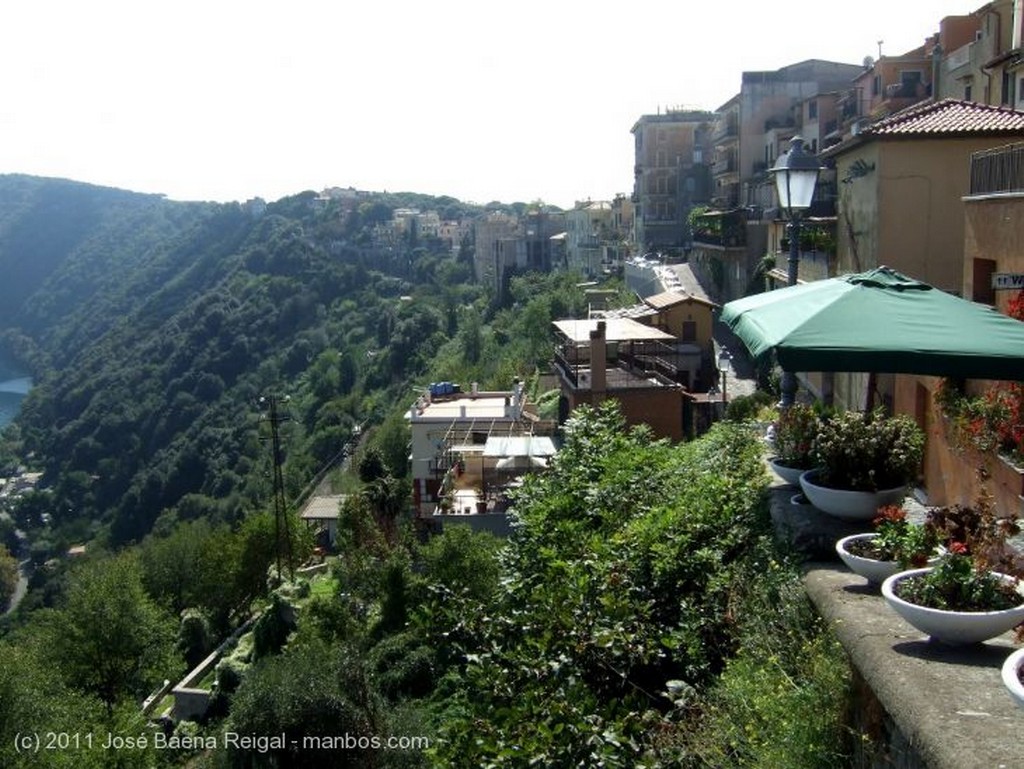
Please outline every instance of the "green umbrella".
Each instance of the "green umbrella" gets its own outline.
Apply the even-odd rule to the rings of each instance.
[[[773,352],[785,371],[840,371],[906,373],[979,379],[1024,380],[1024,324],[987,306],[965,300],[883,267],[866,272],[783,288],[729,302],[722,308],[722,318],[758,360]]]

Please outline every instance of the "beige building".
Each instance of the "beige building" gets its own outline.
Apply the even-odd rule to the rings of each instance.
[[[1024,143],[1015,143],[976,153],[970,159],[970,187],[963,199],[964,253],[962,278],[964,297],[994,307],[1005,314],[1010,299],[1019,295],[1024,283],[1024,163]],[[897,376],[894,407],[898,412],[912,414],[926,431],[927,439],[924,468],[924,481],[931,504],[971,504],[976,500],[979,488],[975,471],[982,461],[978,455],[957,451],[950,448],[945,420],[935,402],[935,395],[940,379],[933,377]],[[990,478],[988,488],[1000,513],[1024,516],[1024,473],[998,458],[989,461]],[[993,383],[973,379],[965,383],[966,393],[976,395],[985,392]]]
[[[680,252],[688,242],[687,215],[693,207],[707,202],[710,196],[709,149],[714,115],[710,112],[679,109],[660,114],[641,116],[630,130],[634,137],[635,155],[633,202],[635,206],[635,239],[642,253],[659,251]]]
[[[874,124],[822,154],[835,163],[839,189],[837,255],[839,272],[861,272],[884,264],[941,289],[959,293],[962,287],[964,230],[963,197],[969,193],[970,154],[1024,137],[1024,113],[955,100],[919,104]]]
[[[965,223],[963,198],[969,193],[971,154],[1024,137],[1024,112],[954,100],[927,101],[881,120],[822,154],[835,163],[839,189],[837,235],[837,274],[861,272],[883,265],[958,295],[963,288]],[[870,383],[866,374],[835,375],[834,394],[839,403],[852,407],[864,407]],[[879,374],[875,393],[885,402],[893,397],[893,376]]]

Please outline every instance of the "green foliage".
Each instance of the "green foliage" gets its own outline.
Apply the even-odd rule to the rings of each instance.
[[[0,613],[7,608],[17,586],[19,578],[19,567],[17,559],[12,556],[4,546],[0,543]]]
[[[627,430],[613,404],[595,410],[579,409],[567,425],[565,446],[546,474],[530,478],[515,502],[519,520],[506,557],[507,570],[486,616],[464,610],[458,632],[449,634],[465,651],[465,668],[458,691],[465,692],[445,726],[441,758],[456,765],[485,765],[503,757],[549,765],[639,765],[656,750],[651,736],[667,728],[665,689],[670,680],[698,689],[709,684],[737,642],[732,610],[747,552],[764,534],[766,523],[762,492],[767,484],[756,440],[731,425],[718,426],[702,443],[677,447],[651,440],[646,430]]]
[[[229,749],[230,766],[249,767],[290,766],[295,767],[381,767],[380,751],[372,747],[347,749],[318,749],[303,743],[303,739],[348,735],[354,740],[380,738],[385,727],[381,705],[358,658],[345,654],[343,649],[317,644],[305,644],[268,659],[251,671],[234,696],[227,728],[240,734],[286,736],[282,746],[268,746],[267,751]]]
[[[814,453],[822,468],[821,479],[825,484],[846,489],[873,491],[901,486],[914,479],[920,468],[924,450],[924,433],[911,418],[905,415],[886,417],[880,408],[870,413],[847,411],[821,423],[814,444]]]
[[[62,676],[71,686],[97,697],[110,708],[126,698],[141,698],[158,683],[181,673],[184,667],[175,649],[174,620],[147,596],[143,588],[141,570],[137,560],[131,553],[84,564],[73,576],[64,605],[44,618],[41,625],[42,654],[60,671]]]
[[[731,399],[726,410],[726,420],[737,422],[742,422],[755,418],[762,409],[772,405],[775,400],[771,394],[759,390],[749,395],[741,395]]]

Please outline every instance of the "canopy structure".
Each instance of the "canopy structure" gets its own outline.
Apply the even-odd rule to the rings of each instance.
[[[720,316],[758,360],[773,352],[785,371],[811,371],[904,373],[980,379],[1024,380],[1024,324],[989,307],[965,300],[903,275],[889,268],[881,267],[871,271],[783,288],[726,303]]]

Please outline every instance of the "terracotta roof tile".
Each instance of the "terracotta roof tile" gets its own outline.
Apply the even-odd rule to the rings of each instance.
[[[1024,134],[1024,112],[1004,107],[998,107],[951,99],[916,104],[870,125],[861,133],[868,136],[891,137],[916,137],[946,135]]]

